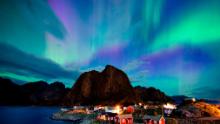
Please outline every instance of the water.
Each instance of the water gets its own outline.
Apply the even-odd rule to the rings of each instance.
[[[0,124],[72,124],[71,122],[67,122],[51,120],[49,117],[53,114],[52,113],[56,112],[60,110],[60,108],[56,107],[38,107],[30,106],[28,107],[0,107]]]

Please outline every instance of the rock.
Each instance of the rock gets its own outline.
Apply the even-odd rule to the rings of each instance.
[[[95,71],[95,70],[88,72],[83,73],[78,79],[67,96],[66,99],[69,103],[66,104],[134,104],[136,100],[134,91],[126,74],[122,71],[112,66],[108,65],[107,65],[103,71],[101,72]]]
[[[71,89],[65,88],[65,85],[59,82],[55,82],[49,85],[47,82],[42,81],[27,83],[23,85],[18,85],[7,79],[0,78],[0,105],[65,105],[70,106],[78,104],[87,105],[95,105],[99,104],[104,105],[113,105],[118,104],[129,105],[141,102],[148,102],[148,101],[160,103],[165,103],[171,99],[159,90],[151,87],[150,88],[140,87],[140,86],[133,88],[131,85],[127,75],[121,70],[114,67],[108,64],[102,72],[95,71],[95,70],[83,73],[79,77]]]
[[[8,79],[0,78],[0,105],[61,105],[62,102],[64,97],[67,93],[69,90],[65,88],[64,84],[60,83],[61,82],[56,82],[49,85],[49,84],[43,81],[34,82],[30,83],[27,83],[23,85],[18,85],[14,83],[10,80]]]
[[[0,78],[0,105],[23,105],[28,104],[27,95],[25,94],[20,86],[14,83],[10,80],[8,79]]]
[[[189,104],[183,104],[179,105],[177,109],[173,111],[172,115],[170,116],[177,117],[182,117],[195,118],[210,117],[214,117],[219,118],[220,116],[220,109],[215,105],[203,102],[198,102],[200,101]]]
[[[182,95],[177,95],[179,96],[174,96],[170,97],[175,101],[176,104],[182,104],[183,103],[185,99],[189,98],[189,97]]]
[[[42,102],[47,105],[60,105],[62,103],[63,99],[67,93],[67,90],[65,89],[65,85],[59,82],[56,82],[51,84],[46,88],[48,89],[46,89],[42,92],[41,96],[43,99],[43,101]]]
[[[161,92],[161,91],[152,87],[147,88],[145,87],[138,86],[134,87],[134,90],[136,94],[136,97],[141,101],[139,102],[143,102],[145,103],[150,101],[153,102],[158,103],[162,103],[173,102],[171,98],[165,95],[165,93]]]
[[[65,87],[65,85],[59,82],[55,82],[51,84],[50,85],[43,81],[37,81],[39,82],[28,83],[22,86],[23,90],[27,93],[31,102],[31,104],[38,105],[60,105],[62,102],[64,97],[67,93]]]

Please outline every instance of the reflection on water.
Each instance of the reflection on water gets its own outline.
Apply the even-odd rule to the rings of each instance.
[[[71,122],[55,121],[50,119],[49,117],[50,117],[52,113],[59,111],[60,108],[56,107],[38,107],[31,106],[27,107],[0,107],[0,124],[72,124]]]

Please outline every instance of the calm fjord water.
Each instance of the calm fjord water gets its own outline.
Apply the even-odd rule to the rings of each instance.
[[[0,107],[0,124],[71,124],[70,122],[56,121],[50,119],[49,117],[50,117],[52,113],[59,111],[59,108],[57,107],[43,107],[30,106],[26,107]]]

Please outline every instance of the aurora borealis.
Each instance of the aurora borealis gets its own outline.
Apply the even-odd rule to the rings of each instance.
[[[123,70],[127,73],[133,85],[152,86],[160,89],[170,95],[185,95],[202,98],[219,98],[218,92],[220,91],[219,83],[220,79],[220,0],[115,0],[15,0],[0,0],[0,76],[11,78],[19,83],[43,80],[50,82],[60,80],[70,87],[82,72],[95,69],[102,70],[108,63]]]

